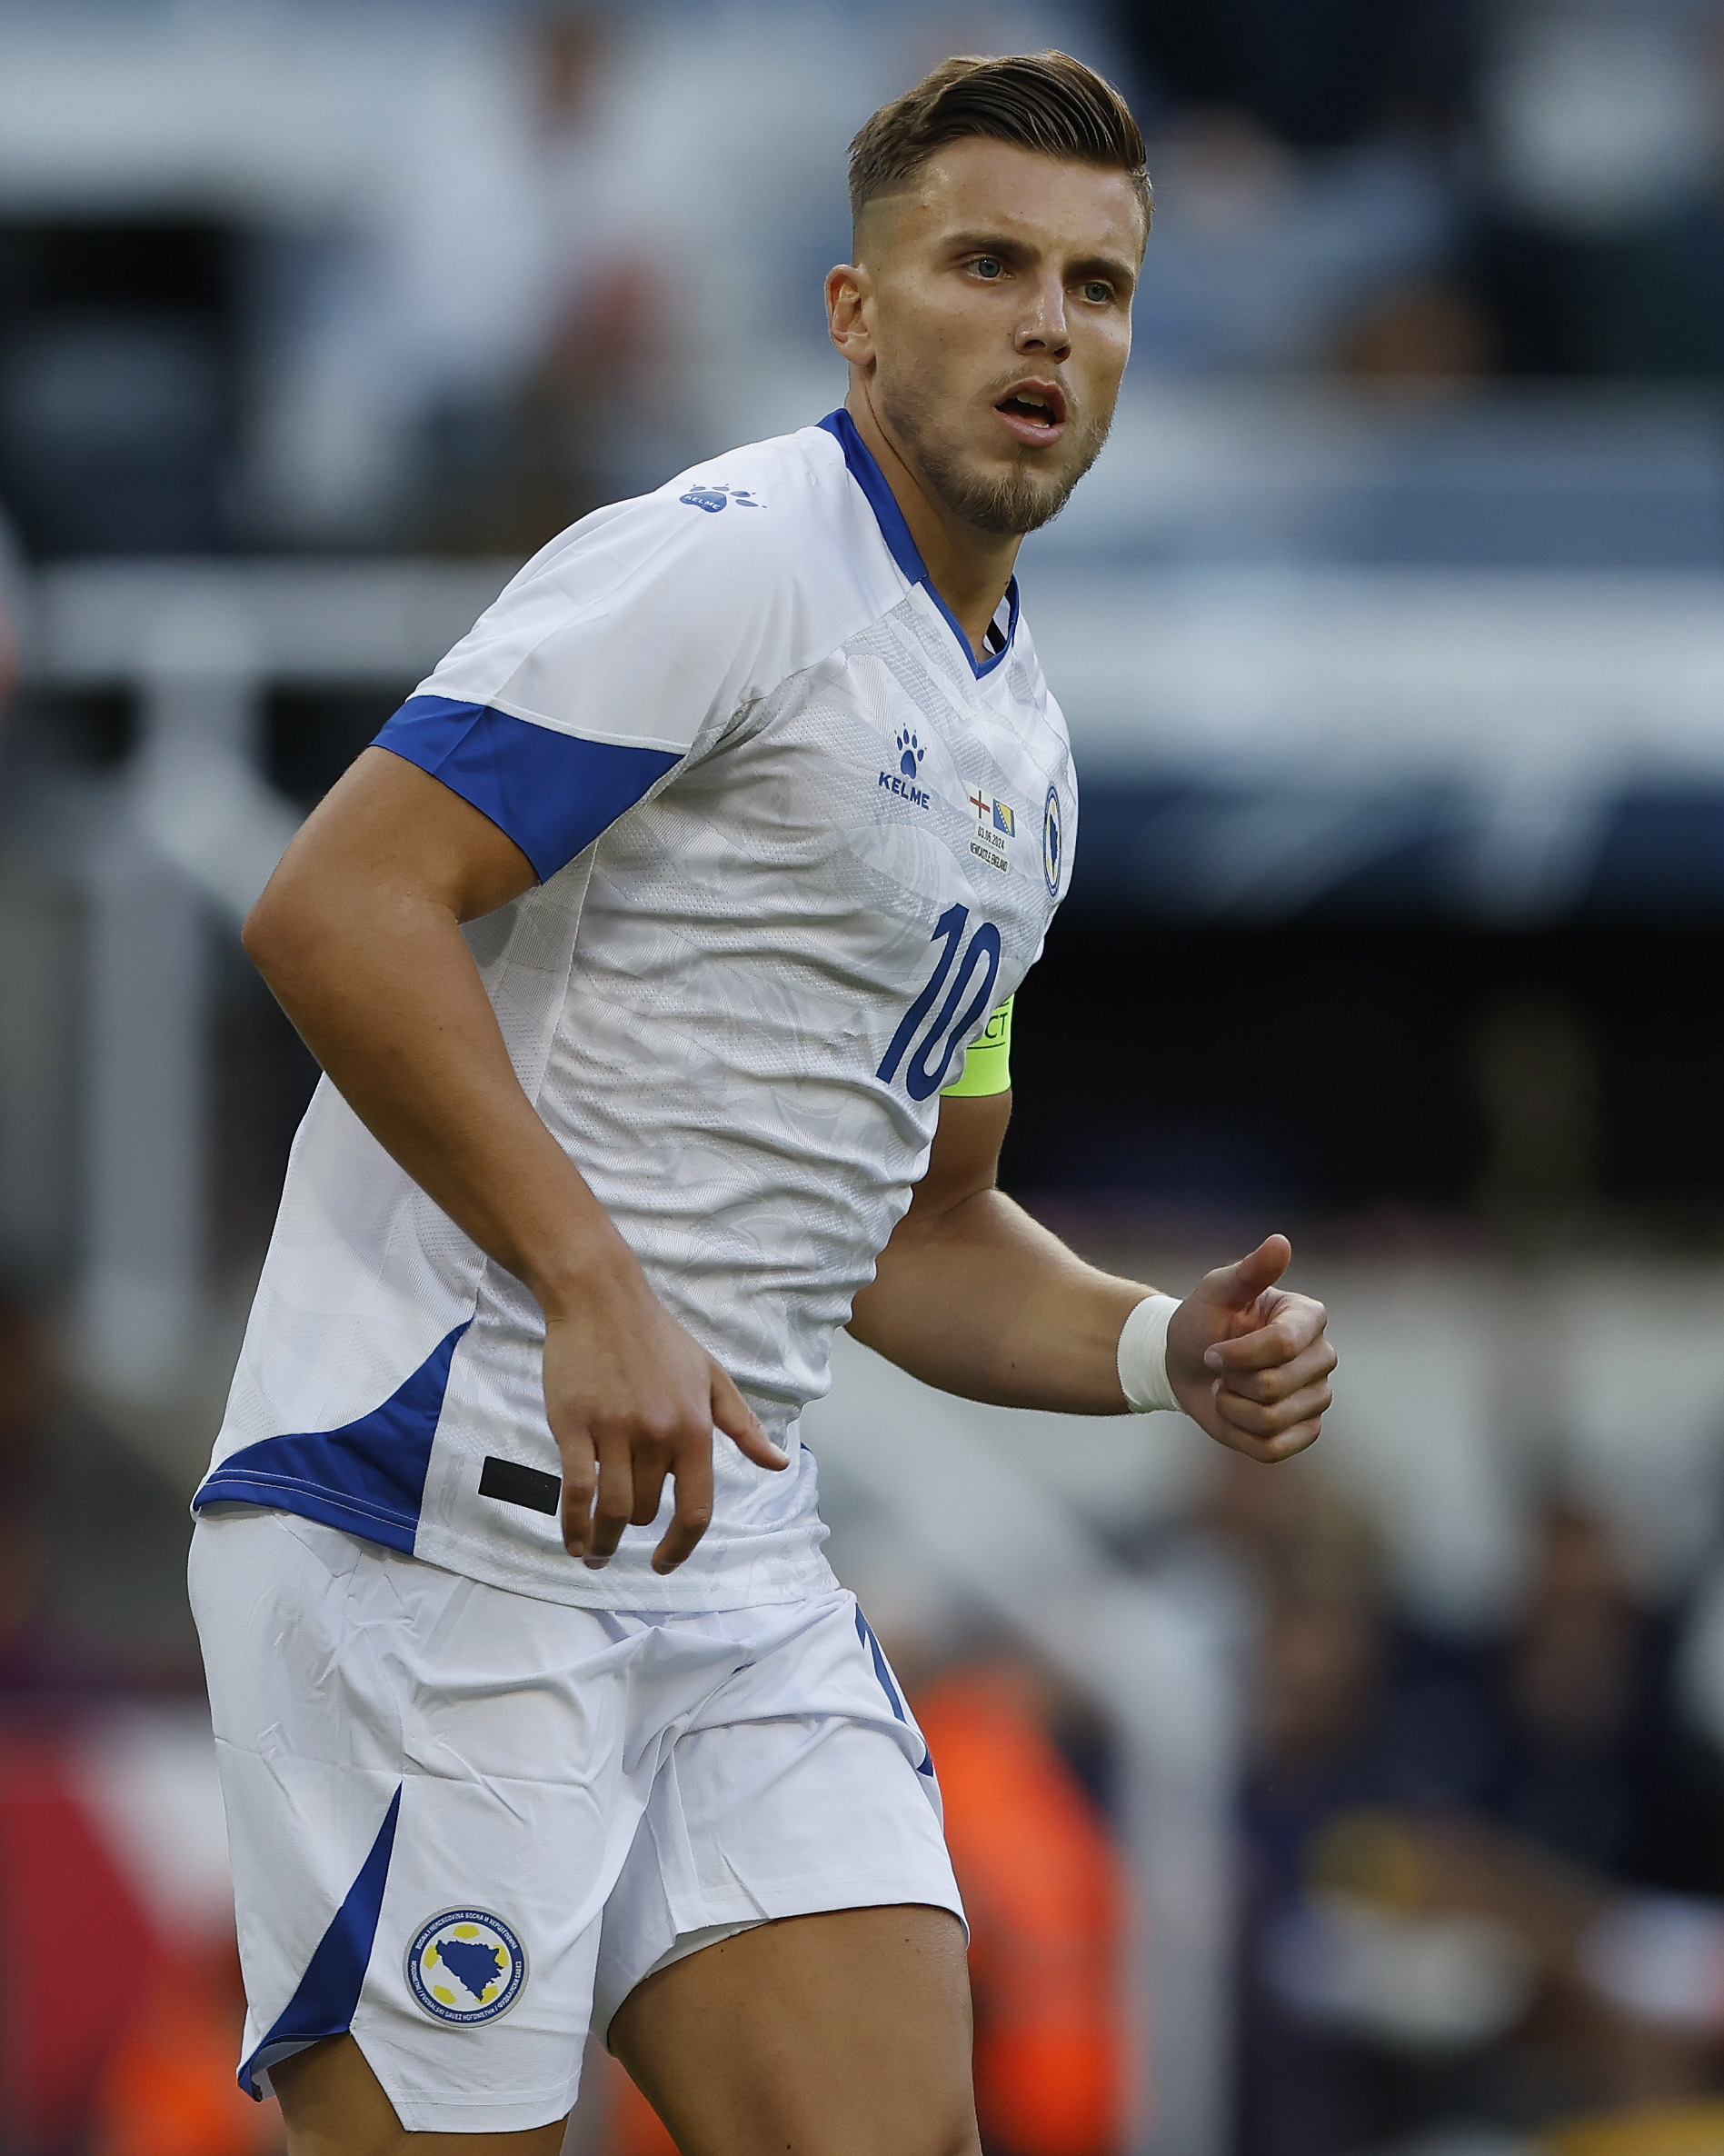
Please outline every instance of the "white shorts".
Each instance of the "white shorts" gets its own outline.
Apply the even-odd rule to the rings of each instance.
[[[549,2123],[572,2108],[588,2028],[601,2035],[635,1983],[683,1953],[757,1922],[838,1908],[916,1902],[961,1911],[926,1747],[852,1596],[840,1590],[806,1602],[681,1617],[576,1608],[514,1594],[284,1512],[234,1506],[206,1511],[194,1536],[189,1582],[206,1664],[231,1849],[248,2011],[240,2081],[254,2095],[268,2092],[268,2066],[323,2037],[351,2030],[408,2131],[511,2131]]]

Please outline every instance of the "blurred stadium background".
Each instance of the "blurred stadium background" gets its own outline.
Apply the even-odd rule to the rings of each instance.
[[[651,1],[571,9],[463,0],[0,0],[0,2148],[10,2156],[234,2156],[276,2148],[276,2120],[232,2091],[237,1998],[220,1826],[182,1573],[188,1518],[311,1064],[238,952],[235,925],[297,820],[523,557],[574,515],[840,401],[818,281],[847,252],[842,148],[865,115],[945,52],[1065,46],[1117,75],[1144,115],[1160,205],[1116,442],[1062,519],[1025,548],[1025,597],[1086,788],[1072,896],[1021,1003],[1011,1183],[1085,1250],[1173,1287],[1283,1227],[1342,1351],[1340,1402],[1319,1452],[1271,1475],[1231,1462],[1186,1427],[1011,1417],[931,1396],[853,1348],[812,1428],[838,1560],[921,1701],[974,1924],[979,2081],[990,2156],[1669,2156],[1724,2150],[1724,12],[1715,0]],[[586,2156],[652,2156],[663,2136],[601,2064],[569,2139]]]

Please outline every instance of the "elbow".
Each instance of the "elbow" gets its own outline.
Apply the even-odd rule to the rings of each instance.
[[[245,917],[241,928],[241,943],[247,955],[261,972],[265,968],[265,957],[270,933],[270,918],[264,899],[260,898],[253,906]]]
[[[278,906],[273,902],[273,888],[267,889],[253,906],[244,921],[241,931],[242,946],[252,962],[267,980],[271,970],[271,960],[278,937]]]
[[[271,988],[280,994],[284,985],[294,977],[307,943],[312,924],[305,917],[305,909],[278,873],[250,911],[241,928],[243,949]]]

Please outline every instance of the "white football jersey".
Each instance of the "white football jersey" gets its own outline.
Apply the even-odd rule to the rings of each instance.
[[[829,1349],[926,1166],[942,1087],[1036,956],[1068,875],[1077,809],[1069,742],[1011,590],[981,664],[932,584],[893,496],[846,413],[718,458],[654,493],[593,514],[537,554],[382,732],[378,743],[437,776],[506,831],[535,866],[538,886],[465,931],[523,1087],[632,1247],[662,1303],[731,1373],[792,1465],[774,1474],[715,1436],[716,1512],[694,1556],[666,1579],[647,1562],[664,1523],[629,1531],[608,1569],[592,1572],[563,1552],[556,1523],[560,1461],[544,1413],[539,1308],[397,1165],[325,1079],[302,1123],[222,1431],[196,1503],[234,1500],[294,1511],[489,1582],[571,1604],[687,1612],[793,1598],[828,1585],[812,1455],[798,1442],[798,1412],[829,1386]]]

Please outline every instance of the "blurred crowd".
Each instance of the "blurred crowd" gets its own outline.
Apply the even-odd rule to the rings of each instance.
[[[1365,1524],[1311,1473],[1231,1479],[1210,1524],[1250,1566],[1262,1602],[1242,1822],[1246,1857],[1239,2019],[1243,2149],[1262,2156],[1408,2146],[1434,2120],[1465,2124],[1490,2148],[1589,2113],[1618,2121],[1623,2151],[1712,2146],[1724,2123],[1724,1725],[1700,1670],[1708,1622],[1693,1607],[1636,1595],[1609,1522],[1554,1499],[1543,1520],[1533,1573],[1507,1628],[1483,1639],[1447,1639],[1411,1624],[1389,1599]]]
[[[1365,379],[1469,381],[1489,376],[1712,377],[1724,359],[1724,224],[1720,223],[1721,60],[1719,11],[1698,0],[1418,0],[1380,7],[1342,0],[1235,0],[1211,9],[1120,5],[1114,24],[1153,117],[1152,169],[1164,192],[1146,311],[1151,356],[1163,365],[1318,365]]]
[[[1014,0],[981,7],[702,5],[692,0],[509,9],[234,5],[216,38],[194,13],[139,5],[92,42],[83,15],[16,3],[6,19],[11,128],[0,132],[0,493],[36,553],[373,544],[520,554],[576,514],[840,386],[822,353],[819,275],[847,251],[842,145],[872,105],[943,50],[1062,42],[1119,75],[1143,114],[1161,204],[1138,326],[1138,376],[1295,372],[1425,388],[1510,379],[1714,380],[1724,362],[1724,37],[1715,0]]]

